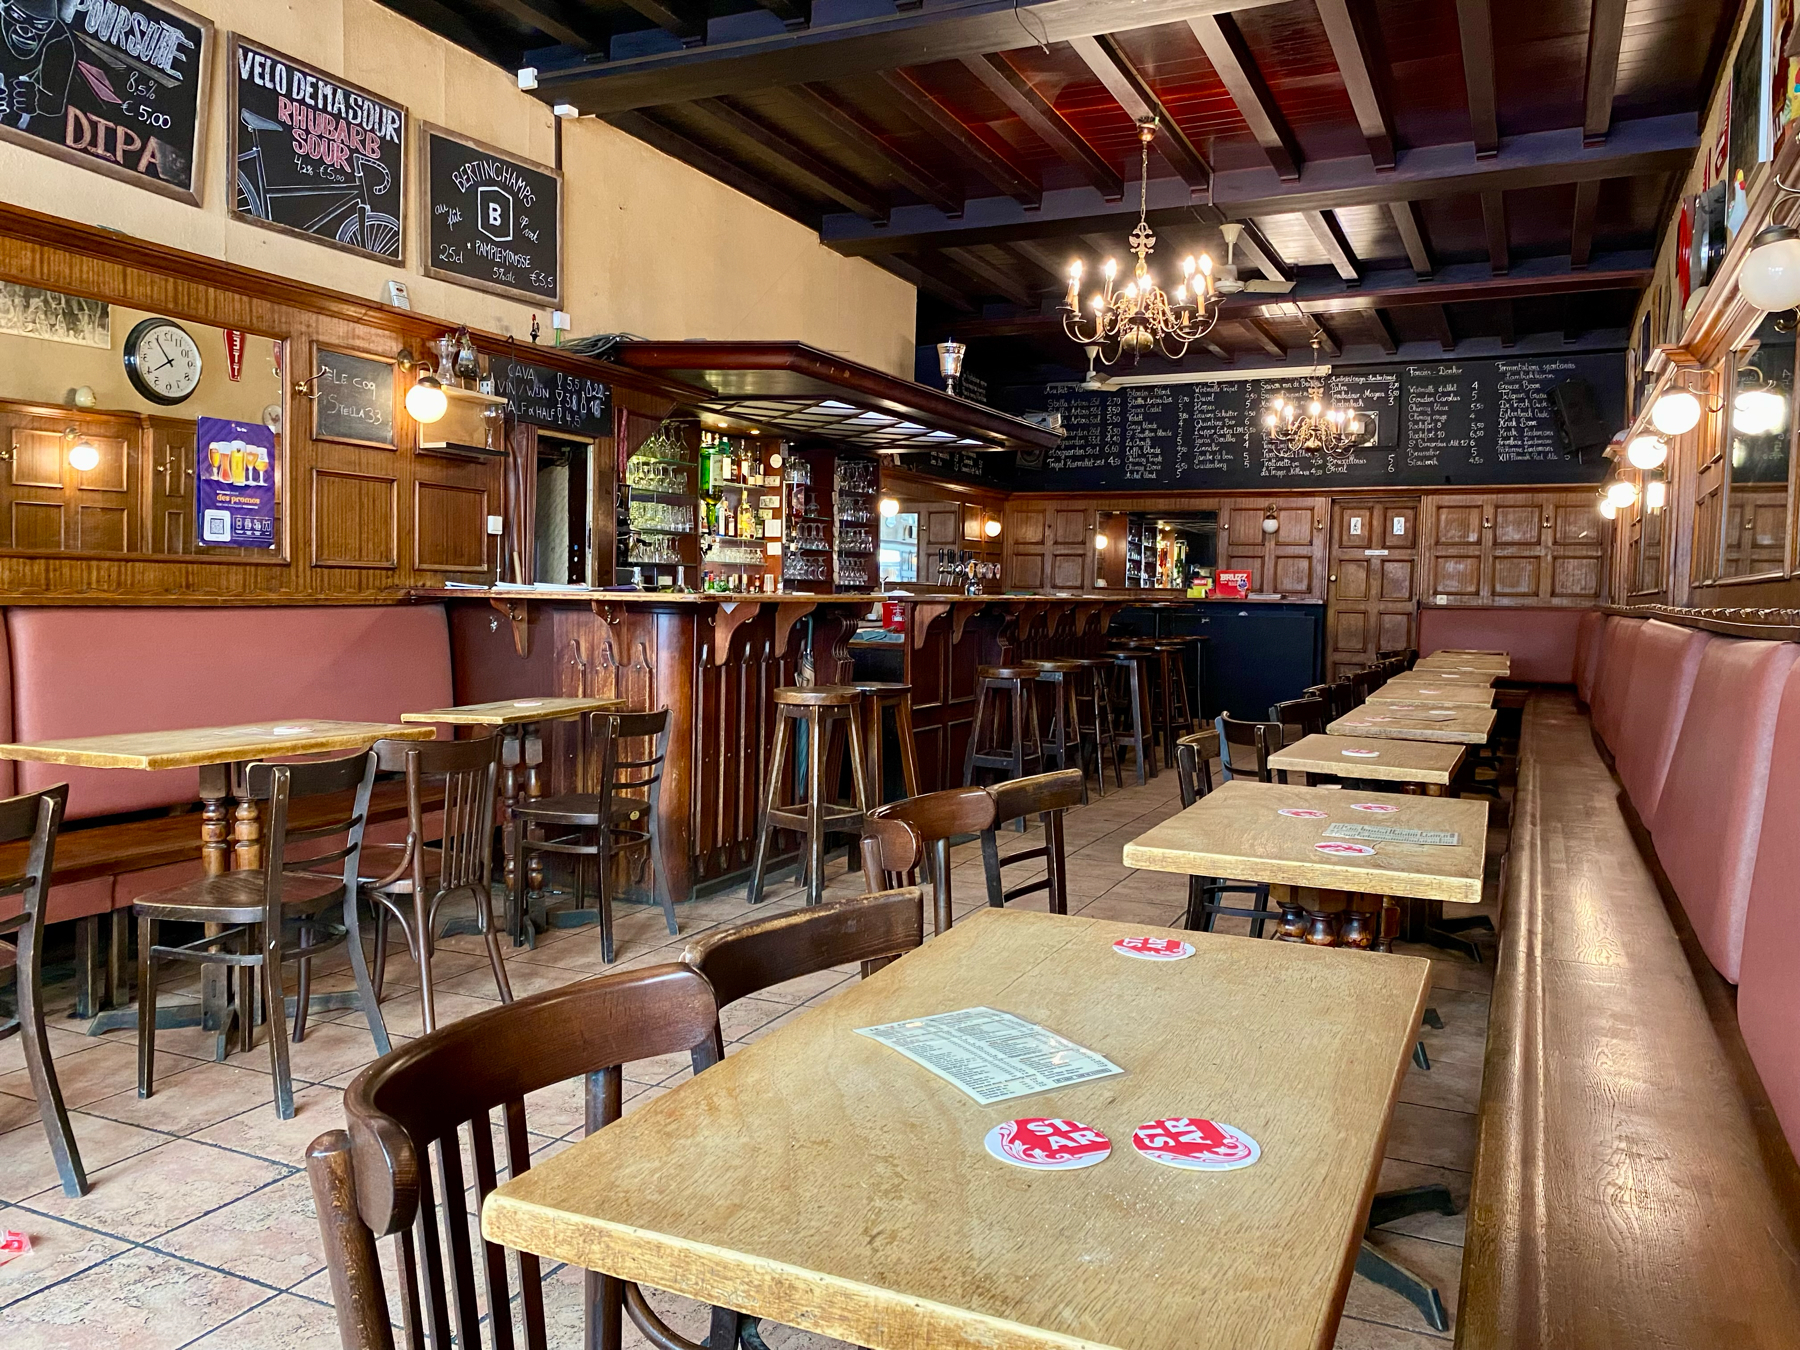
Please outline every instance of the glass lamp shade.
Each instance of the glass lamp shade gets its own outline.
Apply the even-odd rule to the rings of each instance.
[[[1628,481],[1618,480],[1609,485],[1606,490],[1607,500],[1617,508],[1629,507],[1637,498],[1637,488]]]
[[[1800,232],[1789,226],[1773,226],[1759,233],[1739,272],[1737,285],[1741,294],[1750,304],[1763,311],[1785,311],[1800,305]]]
[[[91,471],[98,466],[100,458],[98,450],[88,440],[78,440],[69,450],[68,461],[71,467],[80,472]]]
[[[1095,546],[1097,550],[1105,550],[1109,545],[1109,540],[1107,535],[1098,533],[1095,537]]]
[[[1667,483],[1661,479],[1653,479],[1646,485],[1644,498],[1646,509],[1652,512],[1661,511],[1666,504],[1667,494]]]
[[[989,539],[998,537],[1002,531],[1002,523],[999,519],[991,518],[985,522],[984,533]]]
[[[1599,502],[1598,509],[1599,513],[1604,519],[1611,520],[1616,518],[1618,509],[1610,499],[1604,498]]]
[[[430,424],[441,420],[447,411],[448,399],[439,380],[430,374],[419,378],[407,393],[405,402],[408,413],[420,424]]]
[[[1657,468],[1666,461],[1668,453],[1667,444],[1658,437],[1652,436],[1640,436],[1633,439],[1627,447],[1627,458],[1634,467],[1644,470]]]
[[[892,518],[898,515],[900,510],[900,503],[897,499],[890,497],[882,497],[878,504],[879,514],[885,518]]]
[[[1666,435],[1679,435],[1691,430],[1697,425],[1701,414],[1701,406],[1697,396],[1685,390],[1672,390],[1663,394],[1652,407],[1651,420],[1656,429]]]
[[[1762,435],[1780,430],[1785,426],[1787,418],[1787,403],[1781,394],[1765,388],[1753,388],[1739,393],[1734,400],[1733,429],[1746,435]]]

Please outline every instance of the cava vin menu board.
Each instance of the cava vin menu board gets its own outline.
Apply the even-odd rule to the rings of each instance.
[[[1597,454],[1571,459],[1556,418],[1551,391],[1567,381],[1586,381],[1604,417],[1618,426],[1624,423],[1625,365],[1622,355],[1610,353],[1436,362],[1342,369],[1326,380],[1327,397],[1357,410],[1365,423],[1365,444],[1331,455],[1288,450],[1264,436],[1263,417],[1275,399],[1304,404],[1311,384],[1305,377],[1133,386],[1103,393],[1051,385],[1045,406],[1063,415],[1064,441],[1035,464],[1020,456],[1018,487],[1041,490],[1130,490],[1155,487],[1234,491],[1276,487],[1398,486],[1577,483],[1599,481],[1606,465]]]

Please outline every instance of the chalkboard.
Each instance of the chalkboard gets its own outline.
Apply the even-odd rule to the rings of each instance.
[[[583,437],[610,437],[613,433],[609,385],[595,380],[529,361],[496,354],[491,358],[490,370],[495,382],[495,392],[508,398],[514,418],[546,429],[559,430]]]
[[[395,448],[395,362],[391,359],[362,356],[321,347],[316,348],[317,373],[312,437],[380,448]]]
[[[197,161],[206,122],[206,93],[211,62],[212,23],[180,6],[132,0],[128,4],[5,5],[0,21],[0,137],[198,205]]]
[[[427,275],[558,306],[561,296],[561,174],[556,170],[538,167],[427,124],[426,128],[427,252],[423,268]]]
[[[1596,455],[1585,461],[1568,458],[1555,418],[1550,391],[1567,380],[1585,380],[1606,419],[1624,423],[1625,375],[1623,356],[1608,353],[1401,364],[1338,370],[1327,381],[1327,397],[1357,408],[1365,423],[1364,443],[1332,456],[1286,450],[1264,437],[1263,418],[1273,399],[1305,400],[1310,381],[1296,378],[1131,386],[1102,393],[1051,385],[1041,405],[1063,415],[1064,441],[1036,466],[1021,455],[1013,487],[1029,490],[1256,490],[1267,487],[1397,486],[1580,483],[1600,481],[1606,466]]]
[[[406,110],[318,70],[234,37],[230,66],[235,92],[232,121],[235,168],[234,216],[388,262],[403,262]]]

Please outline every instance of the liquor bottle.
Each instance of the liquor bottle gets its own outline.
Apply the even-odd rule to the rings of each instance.
[[[755,519],[755,513],[748,500],[748,492],[738,507],[738,536],[746,538],[754,538],[757,533]]]

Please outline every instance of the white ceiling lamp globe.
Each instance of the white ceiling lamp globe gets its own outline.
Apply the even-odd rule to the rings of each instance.
[[[1701,406],[1697,397],[1689,391],[1677,389],[1666,392],[1658,398],[1651,411],[1651,420],[1656,429],[1666,435],[1681,435],[1693,429],[1700,420]]]
[[[1737,284],[1743,298],[1759,310],[1772,312],[1792,309],[1800,305],[1800,232],[1786,225],[1767,228],[1758,234],[1739,272]]]
[[[1645,435],[1634,438],[1630,441],[1627,448],[1627,459],[1635,467],[1644,471],[1659,467],[1666,461],[1668,453],[1667,444],[1660,437]]]
[[[1787,418],[1787,404],[1781,394],[1766,388],[1752,388],[1739,393],[1734,400],[1733,429],[1745,435],[1761,435],[1779,431],[1785,426]]]
[[[429,425],[442,419],[447,412],[448,400],[441,383],[436,377],[428,374],[420,377],[408,391],[405,398],[405,405],[409,414],[421,425]]]
[[[1616,519],[1618,507],[1608,498],[1604,498],[1599,502],[1598,509],[1599,513],[1604,519],[1611,520]]]
[[[1606,499],[1618,509],[1622,509],[1631,505],[1637,499],[1637,489],[1631,482],[1623,480],[1618,480],[1609,485],[1606,491]]]
[[[1646,509],[1652,512],[1660,511],[1665,507],[1667,498],[1667,483],[1661,479],[1653,479],[1646,484],[1644,497]]]

